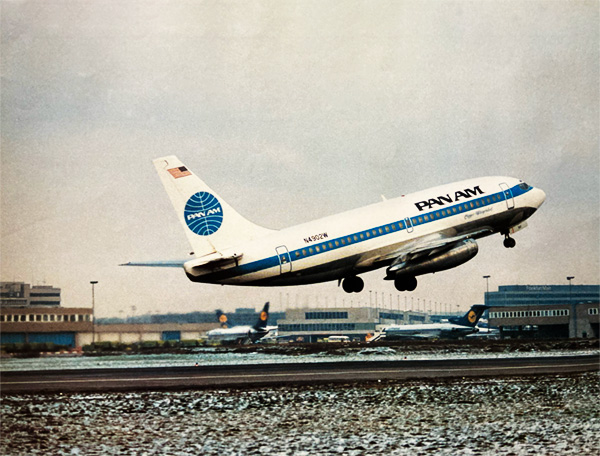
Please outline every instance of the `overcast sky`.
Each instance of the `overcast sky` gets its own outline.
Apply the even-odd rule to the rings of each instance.
[[[439,303],[463,309],[483,301],[484,275],[490,275],[490,290],[508,284],[566,284],[566,275],[574,275],[574,284],[596,284],[599,280],[599,7],[597,1],[257,1],[1,1],[1,170],[2,174],[1,279],[61,287],[64,306],[91,306],[91,280],[96,280],[97,316],[138,314],[255,307],[270,299],[276,310],[287,305],[353,305],[385,296],[385,302]],[[529,228],[515,235],[516,249],[504,249],[500,234],[480,241],[480,253],[471,262],[449,271],[421,277],[414,293],[398,294],[382,270],[365,275],[365,292],[347,296],[335,283],[285,288],[240,288],[190,283],[181,270],[118,267],[125,261],[183,258],[191,250],[150,160],[174,153],[235,208],[256,223],[272,228],[282,228],[389,198],[449,182],[485,175],[506,175],[522,179],[548,193],[545,205],[529,220]]]

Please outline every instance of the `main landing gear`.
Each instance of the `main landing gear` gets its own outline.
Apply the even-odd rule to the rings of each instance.
[[[356,276],[351,276],[343,279],[342,286],[343,290],[348,293],[357,293],[361,292],[364,288],[364,280]]]
[[[516,240],[512,238],[507,234],[505,234],[505,238],[503,242],[505,248],[514,248],[516,245]]]
[[[414,291],[417,286],[417,281],[416,277],[412,276],[405,277],[399,278],[394,281],[395,288],[399,291]]]

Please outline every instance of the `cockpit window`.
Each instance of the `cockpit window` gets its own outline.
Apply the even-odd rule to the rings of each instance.
[[[519,184],[519,187],[523,190],[529,190],[527,189],[531,188],[527,183],[523,182]]]

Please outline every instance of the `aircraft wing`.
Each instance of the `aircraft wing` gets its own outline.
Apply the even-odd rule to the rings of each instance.
[[[475,239],[494,233],[491,229],[487,228],[454,236],[446,236],[437,234],[432,237],[427,236],[402,245],[400,248],[374,258],[370,258],[357,264],[357,268],[359,268],[381,262],[384,263],[393,259],[391,269],[396,265],[401,265],[421,257],[433,255],[458,242],[468,239]]]

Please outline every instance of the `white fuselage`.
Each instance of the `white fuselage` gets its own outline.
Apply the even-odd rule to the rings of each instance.
[[[478,328],[447,323],[433,323],[431,324],[403,325],[393,325],[385,328],[384,332],[386,339],[401,338],[455,338],[478,332]]]
[[[270,331],[266,328],[265,331],[258,331],[250,326],[236,326],[229,328],[219,328],[211,330],[207,332],[207,337],[209,341],[235,341],[247,339],[254,341],[261,338]]]
[[[476,237],[507,231],[532,215],[545,199],[544,191],[531,187],[527,187],[517,179],[505,177],[486,177],[444,185],[277,231],[233,247],[231,251],[242,255],[239,260],[223,265],[200,268],[184,267],[190,279],[197,282],[239,285],[294,285],[336,280],[390,265],[394,259],[394,252],[406,250],[432,240],[449,238],[466,233],[480,233]]]

